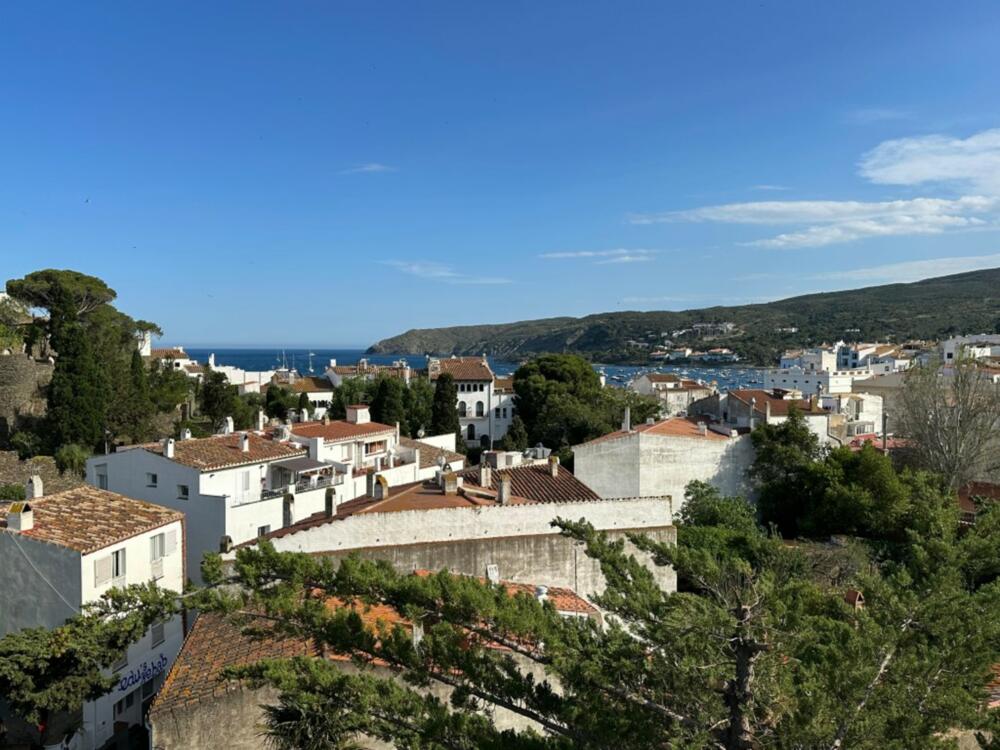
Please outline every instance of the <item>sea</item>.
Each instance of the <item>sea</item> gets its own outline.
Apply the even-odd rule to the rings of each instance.
[[[285,349],[187,347],[186,352],[201,364],[207,362],[209,355],[214,353],[217,364],[229,365],[251,371],[272,370],[284,365],[304,375],[310,373],[321,374],[331,358],[341,365],[356,364],[362,357],[374,364],[389,364],[401,360],[407,361],[412,368],[426,368],[427,357],[420,355],[367,354],[361,349],[289,348]],[[684,377],[715,383],[720,390],[762,387],[763,375],[761,368],[728,366],[704,367],[685,365],[664,365],[632,366],[594,363],[595,370],[605,374],[608,384],[617,387],[625,387],[631,380],[645,372],[675,373]],[[489,358],[491,368],[498,375],[512,375],[519,363]]]

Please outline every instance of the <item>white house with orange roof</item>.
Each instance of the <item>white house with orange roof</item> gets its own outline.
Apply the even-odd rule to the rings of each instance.
[[[78,613],[85,604],[95,602],[111,588],[155,581],[160,587],[181,593],[186,579],[184,513],[87,485],[44,496],[41,479],[34,477],[28,483],[27,501],[0,503],[0,564],[5,582],[0,600],[0,637],[30,627],[56,628]],[[80,730],[64,747],[86,750],[102,747],[118,732],[143,722],[145,711],[167,673],[184,639],[183,622],[179,616],[154,626],[111,667],[118,682],[109,694],[83,705],[79,714]],[[6,716],[11,743],[22,724]],[[53,731],[63,724],[58,717],[51,717]]]
[[[513,384],[510,378],[497,379],[485,356],[478,357],[428,358],[428,373],[431,380],[436,381],[439,376],[446,373],[453,377],[456,387],[456,404],[461,430],[468,446],[478,446],[489,448],[505,435],[515,414]]]
[[[622,429],[574,447],[574,472],[577,478],[603,498],[661,495],[672,497],[675,511],[682,508],[685,488],[693,480],[705,481],[728,495],[747,495],[750,490],[746,474],[753,460],[753,449],[748,435],[741,435],[727,425],[721,427],[691,418],[675,417],[632,426],[627,417]]]

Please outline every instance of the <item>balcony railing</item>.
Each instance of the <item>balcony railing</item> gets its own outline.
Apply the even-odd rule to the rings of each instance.
[[[310,478],[300,479],[294,485],[290,484],[280,488],[264,489],[261,492],[261,499],[267,499],[284,496],[290,492],[300,493],[327,487],[341,485],[344,481],[344,474],[336,474],[332,476],[320,476],[314,484]]]

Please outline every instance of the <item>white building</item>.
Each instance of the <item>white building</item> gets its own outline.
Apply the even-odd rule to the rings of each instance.
[[[504,436],[515,413],[512,381],[503,378],[498,389],[494,374],[485,357],[453,357],[444,359],[428,358],[428,371],[430,379],[435,382],[441,374],[450,374],[455,382],[457,393],[457,408],[460,426],[467,445],[489,447]]]
[[[714,387],[696,380],[683,378],[675,374],[648,372],[638,377],[629,384],[629,388],[638,394],[657,398],[661,403],[661,416],[665,417],[684,414],[693,402],[711,395],[717,391]]]
[[[695,479],[706,482],[728,495],[749,495],[746,473],[753,460],[753,449],[748,436],[739,434],[727,426],[713,426],[688,418],[675,417],[632,427],[626,423],[621,430],[573,447],[575,477],[604,498],[659,495],[672,497],[675,512],[683,506],[685,487]]]
[[[837,350],[842,342],[832,347],[819,347],[786,351],[780,358],[779,369],[787,369],[798,368],[809,371],[826,371],[837,370]]]
[[[184,516],[176,511],[87,486],[43,496],[40,479],[32,477],[26,502],[0,503],[0,564],[5,580],[0,606],[0,637],[27,627],[56,628],[111,588],[154,581],[163,588],[181,593],[186,579],[184,555]],[[109,694],[83,705],[79,716],[81,727],[68,746],[76,750],[94,750],[109,741],[118,729],[143,723],[145,712],[180,649],[184,636],[182,620],[179,616],[154,626],[111,667],[119,682]],[[8,721],[8,728],[14,731],[16,722]]]
[[[869,369],[845,370],[816,370],[794,367],[785,369],[769,369],[764,372],[764,388],[768,390],[780,389],[801,391],[806,394],[835,394],[850,393],[855,380],[871,377],[872,373]]]
[[[372,380],[379,377],[395,377],[400,379],[408,386],[414,373],[405,359],[397,360],[390,365],[380,365],[372,363],[366,358],[361,358],[355,365],[338,365],[337,359],[331,359],[323,375],[335,386],[340,386],[344,380],[357,378],[365,380]]]
[[[1000,334],[978,334],[973,335],[954,337],[941,342],[942,359],[947,364],[963,357],[977,359],[993,357],[1000,357]]]

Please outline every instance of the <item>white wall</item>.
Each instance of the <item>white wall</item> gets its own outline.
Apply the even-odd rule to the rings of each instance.
[[[442,541],[529,535],[549,535],[555,533],[550,524],[557,517],[576,519],[585,518],[599,529],[660,527],[672,524],[671,501],[667,498],[635,498],[618,500],[475,507],[360,514],[337,520],[274,539],[273,543],[279,551],[319,552]]]
[[[722,440],[655,435],[637,432],[627,437],[578,446],[574,450],[574,475],[602,497],[611,498],[626,495],[651,496],[668,495],[672,498],[674,510],[679,510],[683,506],[685,488],[693,479],[708,482],[725,494],[750,496],[750,487],[745,474],[753,460],[753,448],[748,436]]]

